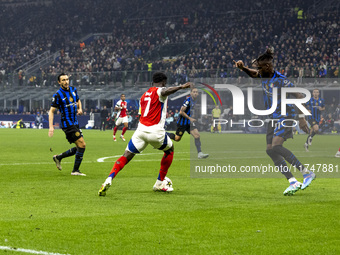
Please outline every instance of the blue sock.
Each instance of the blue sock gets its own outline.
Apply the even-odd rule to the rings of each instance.
[[[74,154],[76,154],[75,158],[74,169],[73,167],[73,172],[78,171],[79,171],[79,168],[81,163],[83,159],[83,155],[85,150],[85,148],[77,148],[77,152]]]
[[[197,149],[198,154],[200,151],[201,153],[201,143],[200,138],[195,138],[195,145]]]
[[[60,160],[66,157],[72,156],[76,153],[77,149],[78,148],[74,147],[66,151],[61,154],[57,155],[57,159]]]
[[[292,152],[285,148],[281,145],[277,145],[273,147],[273,151],[277,153],[283,157],[286,161],[295,167],[302,172],[305,168],[301,163],[295,156]]]

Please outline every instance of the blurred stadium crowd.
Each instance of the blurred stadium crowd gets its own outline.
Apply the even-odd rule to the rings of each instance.
[[[62,71],[70,73],[82,73],[78,80],[85,79],[90,83],[90,77],[86,73],[99,73],[92,82],[107,82],[113,79],[121,79],[121,73],[116,71],[166,70],[177,77],[182,75],[183,79],[195,77],[228,77],[235,78],[239,76],[238,70],[233,67],[232,59],[242,59],[247,65],[268,46],[274,47],[276,56],[275,65],[279,70],[290,77],[339,77],[340,40],[339,35],[339,16],[336,9],[331,11],[312,12],[308,1],[296,1],[290,0],[282,2],[269,0],[256,2],[248,0],[234,1],[218,1],[196,0],[187,2],[166,0],[144,1],[133,0],[128,2],[113,0],[90,1],[86,0],[60,0],[43,2],[37,5],[28,3],[20,6],[11,5],[3,6],[0,16],[1,27],[0,48],[0,83],[5,79],[6,74],[18,75],[20,84],[30,83],[30,77],[25,77],[25,73],[19,67],[32,60],[38,61],[44,52],[59,52],[60,56],[47,65],[38,70],[34,82],[42,83],[50,75],[54,76]],[[100,34],[87,42],[80,41],[83,36],[92,33]],[[172,59],[163,59],[159,54],[167,48],[169,56],[178,56]]]
[[[0,3],[0,86],[57,86],[56,78],[60,71],[71,74],[70,80],[72,85],[105,85],[123,81],[128,73],[132,84],[140,82],[149,82],[153,70],[165,70],[169,76],[169,83],[181,83],[194,78],[222,78],[229,82],[238,82],[246,75],[233,66],[233,60],[243,60],[248,67],[253,60],[268,47],[275,47],[275,66],[279,71],[300,83],[305,78],[339,78],[340,39],[339,26],[339,2],[329,0],[322,3],[315,1],[293,0],[280,1],[268,0],[261,1],[245,0],[233,1],[203,0],[181,1],[165,0],[131,1],[111,0],[37,0],[17,1],[5,0]],[[333,119],[338,120],[340,110],[337,102],[328,102],[324,118],[330,113]],[[42,58],[58,53],[51,61],[40,66],[33,72],[28,72],[26,67],[38,63]],[[28,114],[33,114],[38,111],[45,113],[46,109],[32,109]],[[169,112],[169,116],[175,120],[174,112]],[[2,114],[14,114],[13,110]],[[88,115],[92,109],[86,109]]]

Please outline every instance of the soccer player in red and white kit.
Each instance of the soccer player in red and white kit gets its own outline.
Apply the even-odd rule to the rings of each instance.
[[[105,196],[108,189],[111,186],[112,180],[125,165],[134,157],[136,153],[140,153],[150,144],[156,149],[164,151],[164,154],[161,160],[159,175],[153,188],[154,191],[172,192],[173,188],[166,185],[168,183],[164,179],[173,160],[174,150],[172,141],[166,133],[164,128],[166,115],[168,96],[182,89],[190,88],[191,83],[185,83],[187,84],[166,88],[167,76],[161,72],[156,72],[153,76],[153,86],[143,94],[140,100],[141,115],[137,129],[130,140],[122,157],[119,158],[115,163],[109,175],[98,192],[99,196]]]
[[[113,140],[116,141],[116,136],[115,136],[118,129],[118,126],[122,124],[123,122],[124,126],[122,132],[122,133],[120,136],[120,137],[124,142],[125,140],[124,135],[128,127],[127,107],[127,103],[125,100],[125,94],[121,94],[120,99],[115,106],[115,111],[119,110],[116,118],[117,119],[115,125],[113,132]]]

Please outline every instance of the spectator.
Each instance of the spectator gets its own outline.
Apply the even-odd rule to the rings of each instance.
[[[43,127],[43,123],[44,119],[42,115],[41,116],[40,112],[37,112],[37,114],[35,118],[35,127],[39,129],[42,129]]]
[[[101,124],[100,125],[100,131],[103,131],[101,130],[105,131],[106,123],[106,119],[109,114],[109,113],[106,106],[104,104],[104,106],[100,113]]]

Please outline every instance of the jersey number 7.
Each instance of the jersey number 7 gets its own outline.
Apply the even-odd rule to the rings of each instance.
[[[147,105],[145,110],[144,113],[143,117],[146,117],[150,109],[151,99],[151,97],[146,97],[145,96],[144,101],[147,101]]]

